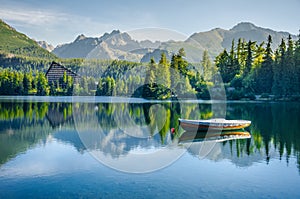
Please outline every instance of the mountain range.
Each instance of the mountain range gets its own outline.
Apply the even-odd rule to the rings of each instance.
[[[133,61],[140,61],[144,55],[152,51],[160,46],[161,42],[152,42],[148,40],[142,41],[140,42],[132,39],[130,35],[126,32],[122,33],[118,30],[115,30],[110,33],[106,33],[102,36],[98,38],[88,37],[82,34],[77,37],[74,41],[70,43],[57,46],[52,52],[58,56],[64,58],[89,58],[112,59],[119,59]]]
[[[262,42],[266,42],[268,35],[271,35],[273,40],[272,47],[274,49],[278,47],[282,38],[287,39],[289,32],[280,32],[265,28],[260,27],[248,22],[242,22],[236,25],[232,28],[228,30],[217,28],[204,32],[199,32],[193,34],[183,41],[167,41],[163,42],[159,41],[154,42],[149,40],[138,41],[131,37],[129,33],[114,30],[110,33],[106,33],[99,37],[88,37],[82,34],[78,36],[73,42],[56,46],[55,48],[51,45],[44,41],[37,42],[29,38],[24,34],[20,33],[0,19],[0,53],[39,57],[58,58],[86,58],[109,59],[116,59],[139,62],[149,62],[150,58],[154,57],[157,63],[160,58],[161,53],[165,52],[168,59],[181,48],[185,48],[186,58],[189,62],[195,63],[200,61],[204,50],[208,50],[212,60],[221,52],[225,49],[230,49],[233,38],[236,45],[239,38],[242,38],[246,41],[250,40],[255,41],[259,44]],[[293,40],[297,40],[296,36],[291,34]]]
[[[289,34],[288,32],[279,32],[269,29],[260,27],[248,22],[242,22],[228,30],[217,28],[204,32],[194,33],[184,41],[171,41],[162,42],[158,41],[154,42],[148,40],[142,41],[134,40],[128,33],[115,30],[110,33],[106,33],[100,37],[87,37],[83,35],[79,35],[73,42],[57,46],[52,52],[59,57],[66,58],[88,58],[111,59],[117,59],[141,62],[148,62],[152,56],[158,61],[162,52],[166,52],[168,59],[181,48],[185,48],[187,61],[194,62],[199,62],[202,56],[204,50],[208,50],[209,54],[213,58],[225,49],[229,49],[231,46],[233,38],[236,44],[239,38],[242,38],[246,41],[250,40],[255,41],[259,44],[262,42],[266,42],[268,35],[272,35],[273,42],[272,47],[277,48],[280,43],[282,38],[287,38]],[[296,39],[296,35],[292,35],[292,39]]]

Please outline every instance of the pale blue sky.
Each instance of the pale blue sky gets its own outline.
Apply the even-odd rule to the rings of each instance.
[[[51,0],[47,1],[41,0],[0,0],[0,18],[11,25],[18,30],[37,40],[44,40],[54,45],[73,41],[77,35],[84,33],[87,36],[100,36],[105,32],[110,32],[114,29],[118,29],[122,31],[131,31],[136,29],[151,28],[158,28],[167,29],[171,32],[178,32],[179,35],[188,37],[195,32],[207,31],[217,27],[225,29],[229,29],[240,22],[251,22],[258,26],[272,29],[278,31],[286,31],[297,35],[300,28],[300,0],[251,0],[246,1],[240,0],[122,0],[87,0],[83,1]],[[172,39],[176,39],[176,34],[168,34]]]

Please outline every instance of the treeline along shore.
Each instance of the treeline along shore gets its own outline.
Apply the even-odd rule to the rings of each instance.
[[[281,43],[276,49],[271,50],[272,36],[267,37],[266,42],[260,43],[251,40],[247,41],[243,39],[233,40],[231,49],[222,51],[212,62],[207,51],[204,52],[200,63],[189,63],[186,59],[186,54],[183,47],[168,60],[163,52],[158,63],[151,59],[149,63],[138,63],[121,60],[69,59],[61,59],[54,57],[32,57],[29,52],[24,55],[15,55],[0,51],[0,95],[33,95],[44,96],[48,95],[59,96],[81,95],[143,97],[149,99],[168,99],[175,95],[187,98],[195,96],[199,99],[210,99],[209,90],[217,84],[224,83],[227,99],[236,100],[246,99],[251,100],[257,99],[257,96],[273,100],[300,100],[300,34],[295,42],[290,36],[282,39]],[[75,80],[65,72],[54,81],[47,81],[46,72],[52,61],[56,61],[78,73],[81,77]],[[221,74],[222,82],[217,80]]]

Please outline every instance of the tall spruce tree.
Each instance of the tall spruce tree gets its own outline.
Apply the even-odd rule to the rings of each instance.
[[[279,95],[286,95],[287,91],[287,86],[288,80],[286,63],[287,61],[286,48],[286,44],[283,38],[279,47],[279,66],[277,72],[279,72],[278,77],[279,85],[281,89],[280,91],[279,89]]]
[[[180,75],[178,67],[178,62],[177,55],[173,54],[171,60],[170,71],[171,79],[170,77],[171,81],[171,90],[174,91],[175,91],[175,89],[177,85],[180,80]]]
[[[212,77],[214,70],[213,71],[213,66],[210,60],[209,55],[207,50],[206,49],[203,53],[201,64],[203,68],[203,76],[205,81],[210,81]]]
[[[226,67],[229,67],[231,71],[231,77],[232,75],[231,79],[233,79],[235,75],[236,75],[238,71],[238,66],[237,68],[238,63],[237,56],[235,52],[235,48],[234,39],[232,41],[231,49],[229,55],[230,61],[230,65]]]
[[[286,64],[286,68],[287,68],[285,76],[286,76],[286,88],[287,86],[286,94],[289,95],[293,95],[297,89],[295,88],[296,76],[295,77],[296,70],[294,60],[294,44],[290,34],[288,37],[287,43]]]
[[[278,53],[276,56],[275,64],[274,69],[275,67],[274,74],[274,82],[275,86],[273,90],[273,93],[280,96],[285,95],[287,94],[287,90],[289,79],[288,75],[287,77],[288,72],[288,68],[286,66],[287,59],[286,50],[286,44],[283,38],[279,46]]]
[[[155,75],[156,69],[156,64],[154,59],[153,56],[150,60],[150,61],[147,72],[145,82],[146,85],[147,83],[150,87],[154,87],[153,86],[156,80],[155,77],[156,79]]]
[[[276,95],[277,96],[282,96],[284,92],[283,91],[283,82],[282,75],[284,66],[285,54],[285,44],[283,38],[279,49],[275,51],[275,60],[273,66],[273,74],[274,72],[273,80],[272,93]]]
[[[24,95],[28,95],[30,91],[32,88],[32,74],[31,72],[26,74],[25,73],[23,80],[23,87],[24,91],[23,93]]]
[[[48,81],[44,74],[42,73],[38,73],[36,77],[37,79],[37,95],[42,96],[44,96],[49,95],[50,91],[49,84],[48,86]]]
[[[177,61],[178,65],[178,69],[181,74],[185,76],[187,75],[187,71],[188,63],[185,58],[186,54],[184,50],[184,48],[180,48],[176,56]]]
[[[296,76],[295,87],[296,89],[295,94],[296,94],[300,95],[300,29],[299,31],[298,38],[296,42],[295,41],[294,57],[295,69],[295,73],[294,75]]]
[[[231,61],[230,57],[227,52],[225,48],[224,51],[217,56],[215,62],[218,69],[222,77],[224,83],[228,83],[233,79],[234,75],[233,71],[230,66],[231,66]]]
[[[261,65],[261,67],[259,70],[258,78],[257,81],[258,85],[258,89],[260,93],[271,93],[272,86],[273,80],[273,57],[272,59],[273,54],[271,46],[272,42],[272,38],[270,34],[268,37],[268,40],[265,52],[266,52],[264,56],[264,60]]]
[[[103,94],[103,83],[102,78],[99,78],[97,86],[95,95],[98,96],[102,96]]]
[[[236,54],[238,63],[237,67],[238,67],[237,69],[239,74],[242,74],[244,70],[246,64],[247,54],[246,47],[246,43],[243,38],[242,40],[241,37],[238,41],[237,50]]]
[[[155,93],[154,92],[156,81],[156,74],[155,76],[156,70],[156,64],[154,59],[153,56],[150,60],[150,63],[149,63],[146,75],[145,82],[144,87],[143,85],[142,97],[146,98],[150,98],[154,97]]]
[[[244,77],[248,75],[250,73],[252,66],[253,62],[253,58],[252,47],[255,43],[256,42],[252,42],[250,39],[247,44],[247,48],[246,53],[247,55],[244,69],[243,74]]]
[[[168,60],[167,61],[166,54],[162,52],[157,71],[156,79],[157,77],[157,83],[165,87],[166,88],[170,88],[171,86],[170,72]]]

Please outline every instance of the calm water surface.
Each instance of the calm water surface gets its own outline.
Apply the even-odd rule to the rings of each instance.
[[[203,155],[200,148],[207,142],[199,141],[180,143],[177,138],[183,133],[177,122],[177,118],[204,119],[219,115],[210,102],[149,102],[142,100],[126,99],[98,98],[85,103],[86,99],[73,101],[72,98],[18,98],[0,98],[0,198],[123,198],[251,198],[300,198],[300,103],[241,103],[226,103],[226,119],[245,119],[253,121],[248,131],[252,134],[250,139],[240,139],[214,143],[212,148]],[[119,171],[143,171],[158,161],[150,155],[155,153],[155,158],[164,153],[169,155],[161,159],[166,160],[174,154],[173,160],[152,171],[137,174]],[[146,157],[145,162],[134,162],[131,158],[140,154]],[[171,135],[170,128],[176,128],[176,135]]]

